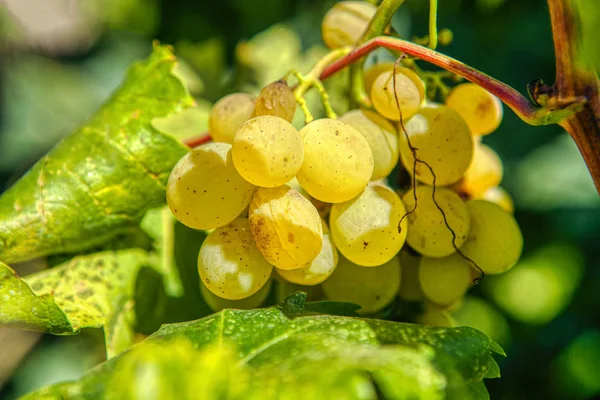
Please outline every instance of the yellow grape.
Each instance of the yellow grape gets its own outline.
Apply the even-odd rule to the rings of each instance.
[[[437,307],[434,305],[430,305],[425,307],[424,313],[417,318],[417,322],[424,325],[442,327],[454,327],[459,326],[457,322],[447,310]]]
[[[253,309],[258,307],[264,303],[270,292],[271,286],[271,279],[266,284],[259,289],[256,293],[244,299],[234,300],[225,299],[214,294],[203,284],[200,285],[201,294],[205,302],[214,312],[218,312],[224,309]]]
[[[396,78],[395,87],[393,80],[394,71],[389,71],[381,73],[373,82],[370,94],[373,105],[380,114],[389,119],[396,121],[400,120],[399,104],[403,122],[408,120],[420,109],[425,97],[425,85],[418,75],[412,70],[402,67],[398,67],[395,74]],[[394,87],[397,94],[398,104],[396,102],[396,97],[394,93]]]
[[[361,306],[359,313],[366,314],[377,312],[390,303],[396,295],[400,286],[401,276],[400,264],[396,256],[382,266],[372,267],[363,267],[355,264],[343,257],[340,257],[336,270],[322,285],[325,295],[329,300],[353,303]]]
[[[241,176],[252,184],[263,187],[276,187],[284,184],[294,177],[301,168],[303,160],[303,149],[302,140],[299,133],[290,123],[283,119],[275,116],[266,115],[253,118],[244,123],[236,133],[232,149],[232,156],[234,164]]]
[[[393,71],[395,63],[393,62],[383,62],[374,65],[364,71],[364,87],[366,93],[371,93],[372,86],[378,76],[384,72]]]
[[[271,264],[280,269],[291,269],[300,268],[312,262],[321,251],[323,242],[323,234],[321,218],[314,206],[297,191],[286,185],[274,188],[259,188],[255,193],[250,204],[249,213],[250,228],[258,249]]]
[[[419,266],[421,257],[407,248],[403,248],[398,255],[401,266],[401,283],[399,291],[399,297],[408,301],[421,301],[423,298],[423,294],[419,280]]]
[[[389,188],[382,185],[369,185],[359,196],[345,202],[332,205],[329,219],[332,236],[338,250],[348,259],[352,262],[365,267],[377,266],[386,263],[396,255],[405,243],[407,232],[405,220],[399,233],[398,225],[405,212],[405,207],[397,194]]]
[[[304,146],[304,161],[297,178],[303,188],[307,191],[309,195],[319,200],[330,203],[337,203],[349,200],[359,194],[367,185],[372,175],[374,165],[372,152],[368,142],[360,132],[351,126],[341,121],[326,118],[313,121],[305,126],[300,131]]]
[[[339,118],[339,120],[349,124],[358,130],[365,138],[369,144],[373,154],[374,164],[373,175],[372,173],[371,180],[381,179],[389,175],[398,162],[399,155],[398,142],[398,136],[394,127],[390,122],[376,113],[369,111],[356,109],[348,112]]]
[[[463,176],[470,164],[473,156],[474,146],[473,139],[465,122],[455,111],[445,106],[437,105],[424,107],[405,124],[406,132],[399,132],[400,154],[402,162],[407,171],[412,175],[414,166],[414,158],[408,143],[408,137],[412,146],[416,149],[418,159],[427,163],[434,171],[436,178],[436,186],[444,186],[455,183]],[[433,177],[428,167],[422,163],[417,163],[416,178],[422,182],[433,185]]]
[[[326,218],[329,214],[330,208],[331,208],[331,204],[316,199],[308,194],[301,186],[296,177],[295,177],[287,183],[287,185],[298,191],[301,195],[308,199],[315,207],[319,213],[322,218]]]
[[[214,142],[202,145],[192,150],[180,159],[171,172],[166,189],[167,202],[171,210],[177,219],[186,226],[196,229],[213,229],[227,224],[237,218],[248,205],[255,189],[253,185],[244,180],[236,170],[231,157],[231,144]]]
[[[309,286],[316,285],[322,282],[330,276],[336,268],[338,260],[338,252],[335,246],[326,223],[322,220],[323,236],[323,243],[321,251],[314,260],[307,265],[301,268],[290,270],[277,269],[277,273],[285,280],[296,284]]]
[[[408,211],[415,209],[415,211],[407,216],[408,228],[407,243],[416,251],[425,256],[432,257],[442,257],[447,256],[455,252],[455,246],[459,247],[465,242],[471,226],[471,219],[469,211],[465,203],[458,194],[448,188],[438,187],[435,191],[435,199],[446,216],[446,220],[456,235],[454,243],[452,234],[444,222],[442,214],[436,206],[433,200],[433,187],[422,185],[416,187],[417,205],[416,209],[413,190],[409,190],[403,197],[403,201]]]
[[[508,213],[513,214],[514,212],[514,204],[512,198],[508,192],[503,188],[499,186],[490,188],[484,192],[481,196],[476,197],[476,199],[482,199],[498,205]]]
[[[209,115],[209,129],[212,140],[218,142],[233,143],[236,132],[243,123],[250,119],[254,110],[255,102],[255,98],[245,93],[233,93],[222,98],[214,104]]]
[[[269,84],[262,88],[256,100],[254,111],[254,116],[270,115],[282,118],[288,122],[292,122],[296,109],[296,100],[292,90],[291,89],[284,80],[279,80]]]
[[[497,274],[507,271],[515,265],[520,257],[523,245],[523,238],[519,227],[513,216],[502,209],[499,205],[483,200],[471,200],[466,203],[471,215],[471,229],[467,239],[460,249],[466,256],[470,258],[487,274]]]
[[[503,174],[503,167],[501,159],[495,151],[485,144],[476,144],[473,159],[463,178],[456,184],[456,190],[476,198],[482,196],[485,191],[496,186],[501,182]]]
[[[471,265],[457,253],[455,253],[449,256],[441,258],[437,258],[423,257],[419,267],[419,279],[423,293],[432,302],[439,305],[448,306],[463,297],[470,285],[471,281]]]
[[[352,46],[359,40],[376,11],[376,6],[364,1],[340,1],[333,6],[326,14],[322,23],[322,34],[323,40],[329,48],[334,49],[346,46]]]
[[[324,295],[322,285],[315,285],[311,286],[301,285],[289,282],[280,278],[276,280],[275,285],[275,300],[277,303],[281,303],[290,295],[297,292],[304,292],[307,296],[306,301],[314,302],[315,301],[320,301],[324,299]]]
[[[273,266],[268,263],[257,248],[252,236],[247,218],[239,218],[225,226],[218,228],[209,234],[203,243],[198,256],[198,266],[199,274],[203,284],[214,294],[222,298],[230,300],[238,300],[247,298],[256,293],[268,282]]]
[[[502,104],[499,99],[484,89],[477,85],[472,83],[463,83],[452,89],[446,100],[446,104],[457,111],[464,119],[468,125],[473,135],[486,135],[496,130],[502,121],[503,113]]]

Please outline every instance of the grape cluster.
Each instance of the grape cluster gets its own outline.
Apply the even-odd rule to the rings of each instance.
[[[203,296],[212,308],[260,306],[269,293],[273,272],[278,285],[277,296],[303,288],[317,299],[344,301],[360,304],[363,315],[378,312],[398,296],[408,301],[421,301],[443,310],[460,300],[479,275],[506,272],[518,262],[524,240],[513,216],[510,196],[499,186],[503,172],[499,156],[480,139],[497,128],[503,116],[498,99],[474,84],[460,84],[450,92],[444,105],[425,100],[425,84],[414,70],[383,62],[364,72],[373,110],[354,109],[337,118],[318,118],[297,130],[291,123],[296,109],[295,95],[283,80],[268,85],[255,97],[240,92],[226,96],[213,105],[209,121],[212,142],[194,148],[174,166],[167,185],[167,204],[180,222],[192,228],[210,231],[199,252],[198,264]],[[325,41],[331,48],[353,44],[359,36],[343,35],[345,20],[363,31],[373,11],[368,3],[341,2],[326,16],[323,32]],[[412,183],[408,188],[393,190],[386,181],[395,168],[405,170]]]

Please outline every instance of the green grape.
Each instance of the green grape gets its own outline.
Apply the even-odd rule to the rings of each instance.
[[[233,93],[222,98],[214,104],[209,115],[209,129],[212,140],[218,142],[233,143],[236,132],[241,127],[243,123],[250,119],[254,110],[255,102],[254,97],[244,93]]]
[[[396,256],[383,265],[375,267],[363,267],[355,264],[343,257],[340,257],[336,270],[322,285],[325,295],[329,300],[353,303],[362,306],[358,313],[365,314],[377,312],[390,303],[396,295],[400,286],[401,278],[401,270],[399,261]]]
[[[336,268],[338,260],[338,252],[335,246],[326,223],[322,220],[323,236],[323,245],[321,251],[313,261],[307,265],[301,268],[290,270],[276,269],[277,273],[284,279],[290,282],[302,285],[316,285],[322,282],[330,276]]]
[[[370,94],[373,105],[380,114],[389,119],[396,121],[400,121],[399,105],[403,121],[408,121],[420,108],[425,98],[425,86],[423,82],[417,74],[411,70],[403,67],[398,67],[395,74],[396,78],[395,87],[393,78],[394,70],[381,73],[373,82]],[[397,95],[398,104],[395,97],[394,88]]]
[[[503,167],[502,162],[497,153],[492,149],[484,144],[475,144],[473,159],[464,176],[455,186],[456,191],[467,194],[468,196],[477,198],[481,196],[489,189],[496,186],[501,182],[503,174]]]
[[[323,40],[329,48],[334,49],[346,46],[352,46],[359,40],[376,11],[376,6],[364,1],[340,1],[333,6],[326,14],[322,23],[322,34]]]
[[[464,83],[457,86],[451,90],[446,100],[446,104],[458,112],[464,119],[468,125],[473,135],[486,135],[496,130],[502,121],[503,113],[502,104],[500,100],[476,84],[470,83]]]
[[[421,301],[423,298],[423,294],[419,280],[419,265],[422,257],[405,247],[400,252],[398,257],[401,265],[401,283],[399,291],[399,297],[408,301]]]
[[[255,189],[253,185],[244,180],[236,170],[231,157],[231,144],[213,142],[195,148],[182,157],[175,166],[170,174],[166,190],[167,203],[177,219],[186,226],[196,229],[212,229],[226,225],[238,217],[249,204]]]
[[[405,124],[405,132],[399,132],[400,152],[402,163],[409,173],[413,174],[414,158],[408,143],[408,137],[412,146],[416,149],[418,159],[427,163],[434,170],[437,186],[445,186],[456,182],[461,179],[469,166],[473,157],[474,143],[468,127],[460,115],[446,106],[425,106]],[[419,181],[432,185],[433,177],[428,167],[422,163],[417,163],[416,177]]]
[[[323,243],[323,234],[321,218],[313,205],[297,191],[285,185],[274,188],[259,188],[255,193],[250,204],[249,213],[250,228],[258,249],[271,264],[280,269],[290,269],[301,268],[313,261],[321,251]]]
[[[309,195],[319,200],[330,203],[337,203],[349,200],[359,194],[367,185],[373,173],[373,155],[368,142],[361,133],[351,126],[341,121],[330,119],[318,119],[304,126],[300,131],[304,146],[304,162],[297,176],[299,182]]]
[[[252,184],[263,187],[276,187],[284,184],[294,177],[301,168],[303,160],[303,149],[302,140],[297,130],[287,121],[278,117],[265,115],[253,118],[243,124],[236,133],[232,148],[232,158],[235,166],[242,177]]]
[[[405,212],[405,207],[398,195],[391,189],[382,185],[373,184],[369,186],[358,196],[346,202],[332,205],[330,216],[330,227],[334,242],[341,253],[352,262],[362,266],[369,267],[381,265],[387,262],[397,254],[405,243],[407,232],[405,220],[402,224],[402,228],[399,233],[398,225]]]
[[[449,256],[441,258],[437,258],[423,257],[419,267],[419,278],[421,287],[424,294],[429,300],[438,305],[448,306],[463,297],[472,281],[470,264],[457,253],[455,253]]]
[[[277,303],[281,303],[290,295],[297,292],[304,292],[307,296],[306,301],[312,302],[316,301],[320,301],[324,300],[324,295],[322,285],[315,285],[311,286],[301,285],[289,282],[280,278],[276,280],[275,285],[275,300]]]
[[[502,209],[499,205],[483,200],[471,200],[466,203],[471,215],[471,230],[465,242],[460,249],[466,256],[470,258],[487,274],[497,274],[507,271],[515,265],[520,257],[523,245],[523,237],[518,225],[513,216]]]
[[[408,228],[407,243],[415,250],[424,256],[433,257],[442,257],[450,255],[456,251],[455,247],[460,247],[465,241],[470,230],[471,220],[469,211],[464,201],[453,191],[447,188],[439,187],[435,189],[435,199],[440,207],[444,212],[446,219],[456,236],[454,243],[452,233],[445,224],[442,214],[433,201],[433,190],[431,186],[422,185],[416,187],[417,205],[416,209],[413,190],[409,190],[403,197],[403,202],[408,210],[416,210],[405,218],[408,220]]]
[[[279,117],[289,122],[292,122],[296,109],[296,100],[292,90],[283,79],[271,83],[262,88],[256,100],[254,111],[254,116],[270,115]]]
[[[374,65],[364,71],[364,87],[366,93],[371,93],[372,86],[378,76],[384,72],[393,71],[396,62],[383,62]]]
[[[200,286],[201,295],[206,303],[214,312],[218,312],[224,309],[253,309],[259,307],[264,303],[270,292],[272,280],[269,280],[266,284],[261,287],[257,292],[246,298],[235,300],[231,300],[220,297],[211,292],[203,283]]]
[[[374,112],[356,109],[348,112],[338,119],[356,128],[365,138],[369,144],[373,154],[374,164],[373,173],[370,180],[376,180],[381,179],[389,175],[398,162],[399,155],[398,142],[398,136],[394,127],[389,121]]]
[[[424,313],[417,318],[417,322],[424,325],[442,327],[454,327],[458,326],[458,323],[446,309],[442,309],[432,304],[428,304],[428,302],[426,302]]]
[[[256,245],[251,234],[248,218],[238,218],[226,226],[218,228],[211,232],[202,244],[198,257],[198,268],[200,277],[204,285],[214,294],[222,298],[230,300],[238,300],[247,298],[258,292],[268,281],[273,268],[261,254]]]
[[[514,212],[514,203],[510,195],[503,187],[497,186],[498,187],[493,187],[487,190],[479,196],[475,197],[475,199],[479,199],[486,200],[492,203],[499,205],[502,209],[508,213],[513,214]]]

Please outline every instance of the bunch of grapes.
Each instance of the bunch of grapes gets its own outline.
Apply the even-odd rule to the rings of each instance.
[[[501,274],[517,264],[524,240],[512,213],[512,200],[499,185],[504,171],[499,156],[480,139],[497,129],[503,116],[500,101],[477,85],[467,83],[456,86],[441,105],[426,99],[425,84],[414,70],[387,62],[365,71],[365,84],[373,109],[353,109],[340,117],[316,119],[297,130],[291,123],[297,108],[295,94],[285,81],[273,82],[262,89],[256,98],[246,93],[229,94],[214,105],[208,120],[212,141],[191,150],[173,168],[167,187],[167,203],[178,220],[191,228],[210,231],[199,252],[198,265],[205,301],[216,310],[226,307],[253,308],[266,300],[274,274],[280,295],[300,288],[316,298],[360,304],[363,315],[379,312],[398,296],[405,300],[423,302],[438,310],[448,308],[460,300],[473,282],[483,274]],[[340,2],[324,17],[324,41],[332,48],[355,43],[374,12],[374,6],[364,2]],[[410,176],[411,186],[395,190],[388,185],[388,176],[397,169]],[[343,35],[350,15],[353,35]],[[422,323],[436,318],[424,314]],[[350,6],[360,3],[359,14]]]

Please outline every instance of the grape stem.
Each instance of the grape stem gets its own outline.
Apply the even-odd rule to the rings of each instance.
[[[205,132],[199,135],[190,137],[183,140],[183,143],[189,147],[194,148],[211,141],[211,137],[209,132]]]

